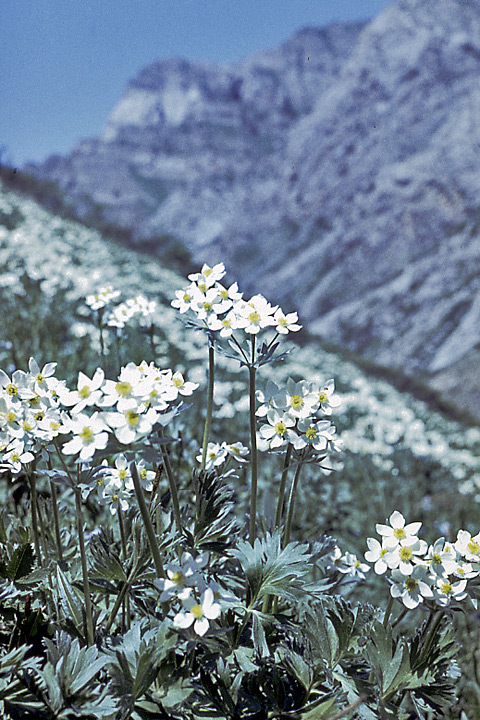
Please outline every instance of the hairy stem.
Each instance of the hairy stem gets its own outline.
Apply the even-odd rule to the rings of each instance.
[[[89,582],[85,546],[83,527],[83,522],[81,502],[81,489],[75,488],[76,514],[78,539],[80,551],[82,571],[83,581],[83,587],[85,602],[86,623],[87,635],[87,645],[90,646],[94,644],[94,636],[93,621]]]
[[[290,542],[291,528],[293,519],[296,496],[300,474],[302,466],[302,463],[298,463],[295,474],[290,490],[288,501],[287,514],[286,519],[284,539],[284,547]]]
[[[145,500],[142,487],[139,478],[137,468],[135,462],[131,462],[130,468],[138,503],[147,535],[155,566],[157,577],[166,578],[165,573],[159,551],[157,541],[149,512]]]
[[[287,478],[293,447],[291,443],[288,443],[285,456],[284,463],[279,490],[278,497],[275,521],[275,527],[280,527],[283,512],[284,500]]]
[[[256,427],[256,402],[255,385],[256,381],[255,352],[255,335],[253,335],[251,340],[252,346],[252,352],[251,363],[249,366],[249,403],[250,425],[251,468],[251,487],[250,510],[249,537],[250,544],[253,546],[255,541],[256,529],[257,497],[258,461]]]
[[[213,409],[214,383],[215,367],[214,346],[212,338],[209,336],[209,342],[208,355],[209,359],[208,376],[208,385],[207,408],[204,430],[202,450],[201,470],[205,470],[208,442]]]

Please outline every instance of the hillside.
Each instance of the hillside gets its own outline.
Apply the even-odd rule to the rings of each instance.
[[[139,292],[158,303],[155,318],[156,361],[163,367],[180,368],[201,384],[191,412],[201,413],[205,391],[206,345],[204,335],[187,329],[170,305],[176,289],[183,287],[186,280],[149,259],[104,240],[98,233],[75,223],[55,217],[28,199],[3,191],[0,195],[0,300],[5,313],[0,349],[2,367],[12,372],[12,351],[25,348],[19,367],[25,367],[30,353],[41,363],[58,359],[61,376],[75,378],[79,368],[91,373],[99,363],[96,327],[89,320],[84,296],[109,282],[122,292],[122,301]],[[477,514],[476,503],[465,503],[466,497],[480,499],[480,430],[448,420],[423,402],[362,371],[358,366],[322,349],[315,340],[295,349],[284,362],[259,372],[260,386],[269,377],[281,384],[289,376],[297,378],[335,378],[343,403],[335,419],[345,447],[343,469],[321,482],[313,470],[303,492],[321,492],[322,506],[306,507],[313,515],[308,521],[318,523],[319,511],[327,528],[341,533],[344,514],[351,515],[356,529],[349,541],[361,545],[363,536],[357,526],[360,518],[384,517],[394,505],[407,514],[423,515],[432,526],[446,532],[444,522],[453,522],[460,506],[464,525]],[[217,441],[238,439],[247,442],[248,432],[246,376],[238,372],[238,364],[219,355],[214,434]],[[137,336],[125,336],[124,362],[134,358],[139,349]],[[25,312],[25,276],[38,290]],[[53,335],[59,317],[64,321],[62,337]]]

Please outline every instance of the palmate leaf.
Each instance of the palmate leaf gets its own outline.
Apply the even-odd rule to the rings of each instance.
[[[100,652],[96,646],[81,647],[78,639],[73,640],[65,631],[57,631],[54,641],[46,639],[47,661],[42,669],[37,668],[35,672],[38,679],[42,697],[55,717],[63,718],[88,717],[111,717],[117,708],[116,703],[108,694],[106,683],[99,683],[98,675],[109,660],[107,655]]]
[[[306,584],[303,579],[310,571],[311,563],[311,554],[307,545],[296,542],[289,543],[283,550],[281,546],[281,531],[275,530],[272,534],[267,533],[264,539],[256,539],[253,548],[247,541],[239,541],[236,548],[230,552],[237,558],[246,576],[249,586],[251,599],[257,601],[267,595],[273,595],[293,602],[305,594]]]
[[[233,492],[225,485],[224,480],[228,475],[218,477],[215,472],[202,472],[194,475],[194,484],[197,495],[195,524],[192,533],[186,532],[192,547],[196,549],[221,551],[231,546],[238,529],[236,520],[230,516],[234,505]]]

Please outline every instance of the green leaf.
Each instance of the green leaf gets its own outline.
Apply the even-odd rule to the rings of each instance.
[[[13,582],[27,575],[32,571],[34,564],[34,560],[33,551],[30,543],[24,543],[19,547],[15,548],[11,556],[6,569],[7,577]]]
[[[250,588],[251,598],[257,601],[267,595],[273,595],[284,598],[293,602],[305,595],[306,586],[303,578],[310,570],[311,554],[306,544],[290,543],[282,550],[281,545],[281,535],[279,530],[275,530],[272,534],[267,533],[264,539],[256,539],[253,547],[247,541],[239,541],[232,553],[239,561],[246,575]]]
[[[79,634],[84,637],[84,614],[83,616],[84,601],[78,592],[70,583],[63,571],[57,565],[57,587],[62,601],[62,605],[68,616],[73,622]]]

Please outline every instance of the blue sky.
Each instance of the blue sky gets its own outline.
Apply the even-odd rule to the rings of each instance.
[[[279,45],[297,30],[306,26],[323,26],[336,21],[348,21],[375,17],[390,0],[0,0],[0,160],[20,166],[28,160],[41,161],[51,154],[68,152],[79,140],[99,133],[111,108],[121,95],[128,81],[145,65],[156,60],[173,56],[216,62],[235,61],[261,50]]]

